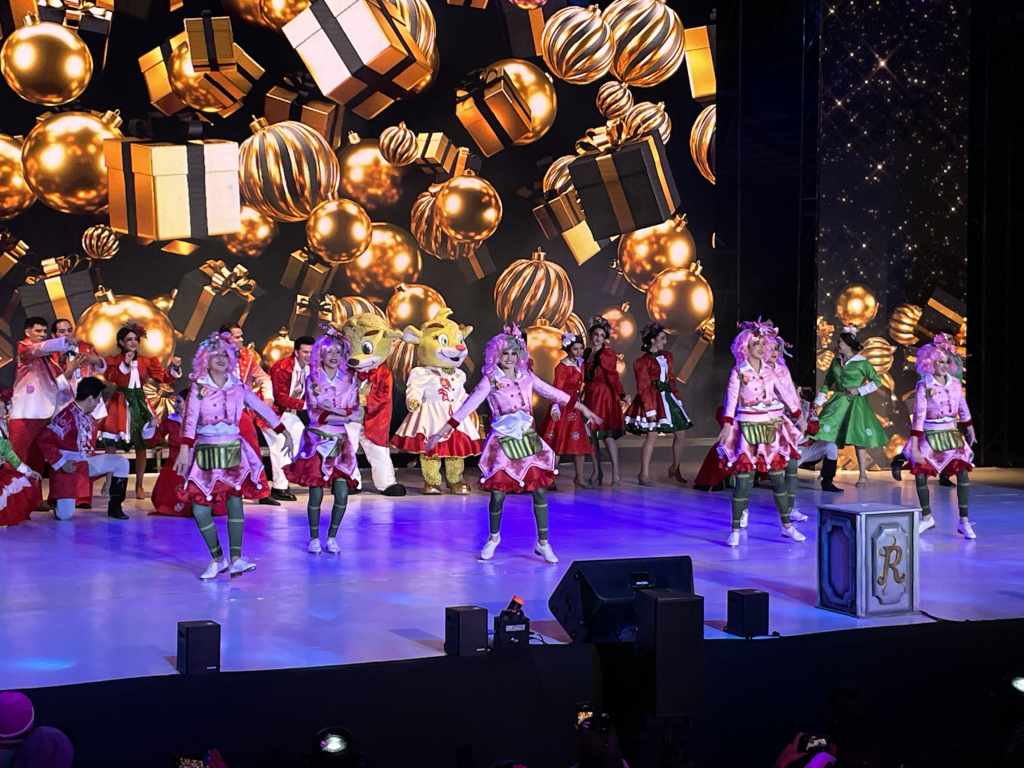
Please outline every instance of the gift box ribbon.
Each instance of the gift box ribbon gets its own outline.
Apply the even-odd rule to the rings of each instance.
[[[201,20],[209,68],[215,71],[220,69],[215,41],[212,19],[212,13],[208,10],[204,10],[201,14]]]
[[[41,263],[42,275],[29,275],[25,280],[25,285],[34,285],[42,281],[56,318],[71,318],[75,316],[68,299],[62,279],[63,275],[75,269],[81,261],[78,257],[63,256],[54,258],[43,259]]]
[[[222,260],[208,260],[198,269],[210,278],[210,284],[202,288],[195,311],[192,314],[183,335],[191,339],[196,338],[215,298],[233,291],[249,302],[255,299],[256,282],[249,274],[247,269],[240,264],[229,270]]]
[[[503,76],[497,69],[477,70],[468,74],[461,82],[458,87],[456,98],[457,105],[467,101],[472,101],[480,115],[498,138],[501,145],[506,147],[512,145],[514,141],[488,105],[484,96],[485,89],[494,82],[495,78],[499,79]],[[528,105],[524,104],[518,92],[513,89],[509,92],[519,103],[526,113],[530,112]]]
[[[186,150],[186,183],[188,195],[188,205],[190,236],[194,238],[203,238],[208,236],[205,149],[202,143],[187,142],[185,146]],[[124,185],[128,233],[138,235],[138,224],[136,208],[137,200],[135,190],[131,151],[133,142],[124,141],[121,143],[122,173]]]
[[[296,296],[295,301],[294,311],[296,315],[312,315],[315,308],[318,319],[327,322],[331,321],[333,317],[333,301],[331,296],[327,295],[323,295],[319,297],[312,297],[300,294]],[[316,303],[314,307],[314,299]]]

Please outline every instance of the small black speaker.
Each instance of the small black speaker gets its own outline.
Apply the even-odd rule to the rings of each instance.
[[[728,610],[725,631],[731,634],[747,638],[769,635],[769,596],[767,592],[754,589],[735,589],[728,591]]]
[[[487,609],[476,606],[453,606],[445,608],[445,631],[444,650],[447,655],[460,656],[471,656],[484,654],[488,652],[487,635]]]
[[[605,643],[632,642],[636,639],[637,625],[633,596],[639,591],[652,588],[670,589],[689,594],[693,594],[693,570],[691,557],[686,556],[578,561],[573,562],[559,583],[549,600],[549,609],[574,642]]]
[[[530,636],[530,620],[521,612],[503,611],[493,619],[494,634],[493,639],[493,651],[498,652],[521,651],[528,648]]]
[[[649,697],[653,696],[654,714],[659,717],[672,717],[697,714],[702,695],[704,662],[704,605],[702,596],[669,589],[647,589],[636,592],[636,610],[638,626],[637,647],[653,664],[644,668]]]
[[[182,674],[202,674],[220,671],[220,625],[213,621],[205,620],[203,621],[183,621],[177,623],[177,654],[176,663],[178,672]]]

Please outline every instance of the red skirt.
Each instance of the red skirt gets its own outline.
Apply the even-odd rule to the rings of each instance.
[[[973,465],[960,459],[955,459],[946,464],[940,475],[946,478],[957,475],[961,471],[965,471],[969,472],[973,470]],[[911,462],[910,473],[914,475],[923,475],[929,477],[938,477],[940,473],[936,472],[934,468],[926,462],[916,465]]]
[[[715,488],[724,483],[728,476],[727,472],[723,471],[720,458],[717,451],[717,445],[713,445],[709,451],[697,475],[693,481],[693,488],[700,490],[708,490]]]
[[[169,458],[167,463],[162,466],[152,493],[152,502],[154,510],[149,514],[192,518],[192,501],[182,499],[184,479],[174,471],[172,462]],[[225,516],[227,511],[223,499],[217,499],[212,508],[214,516]]]
[[[768,467],[762,457],[758,457],[755,467],[746,455],[740,455],[733,467],[728,467],[724,458],[719,457],[719,469],[727,475],[731,475],[745,473],[759,473],[766,474],[770,472],[781,471],[785,470],[789,460],[784,453],[779,452],[774,457]]]
[[[612,438],[617,439],[625,435],[625,428],[624,417],[620,401],[613,390],[608,385],[597,382],[591,382],[585,387],[583,403],[601,419],[603,423],[595,429],[594,435],[598,439]]]
[[[446,440],[439,442],[433,451],[426,451],[425,446],[427,436],[419,433],[413,436],[395,434],[391,439],[391,445],[400,451],[430,457],[444,458],[449,457],[463,458],[480,454],[482,443],[478,440],[474,440],[459,429],[455,429]]]
[[[589,455],[593,453],[593,449],[583,414],[574,408],[561,408],[558,420],[552,418],[550,410],[542,425],[541,432],[542,438],[557,455]]]
[[[354,490],[358,485],[356,481],[335,467],[328,479],[324,480],[322,458],[319,453],[314,453],[310,458],[298,458],[283,468],[289,482],[308,488],[317,487],[321,488],[333,486],[334,481],[341,479],[345,480],[350,490]]]
[[[187,487],[181,490],[179,497],[182,501],[203,506],[211,506],[215,509],[226,504],[228,497],[239,496],[246,500],[254,501],[264,498],[270,494],[269,484],[264,484],[262,488],[258,488],[248,477],[243,482],[241,489],[237,490],[228,484],[218,480],[214,486],[211,500],[207,500],[206,495],[195,484],[190,482]]]
[[[522,485],[510,477],[503,471],[499,471],[485,480],[481,480],[480,484],[481,488],[487,491],[494,491],[511,494],[529,493],[539,489],[547,489],[554,484],[556,476],[554,472],[534,466],[529,469],[523,479]]]
[[[39,481],[22,474],[6,463],[0,466],[0,526],[11,526],[29,520],[31,512],[41,504],[42,498]]]

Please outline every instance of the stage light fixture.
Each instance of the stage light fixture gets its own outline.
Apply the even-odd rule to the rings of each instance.
[[[1024,676],[1016,676],[1011,679],[1011,686],[1019,693],[1024,694]]]
[[[341,729],[328,728],[323,730],[318,733],[317,738],[321,752],[331,754],[342,754],[348,750],[348,740]]]
[[[314,757],[312,762],[314,766],[354,766],[362,764],[353,746],[351,734],[347,730],[336,727],[329,727],[321,730],[316,734],[314,746]]]

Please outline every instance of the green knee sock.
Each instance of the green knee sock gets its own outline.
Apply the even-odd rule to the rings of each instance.
[[[930,504],[930,494],[928,486],[927,476],[922,474],[915,475],[915,483],[920,506],[922,511],[922,517],[927,517],[931,515]]]
[[[790,498],[788,492],[786,474],[784,471],[775,471],[767,473],[772,486],[774,501],[779,512],[781,524],[787,527],[790,523]]]
[[[538,538],[538,542],[542,543],[548,541],[548,506],[546,500],[546,493],[542,490],[537,490],[533,492],[533,508],[536,524]]]
[[[232,559],[237,558],[241,556],[242,543],[244,523],[244,516],[241,496],[229,496],[227,500],[229,547],[230,555]]]
[[[492,491],[490,496],[489,507],[489,531],[492,536],[496,535],[500,532],[502,512],[505,496],[503,492]]]
[[[967,470],[962,470],[957,473],[956,493],[957,497],[959,514],[960,518],[968,518],[968,501],[970,484]]]
[[[465,460],[460,457],[449,457],[444,460],[444,466],[445,478],[449,486],[462,482],[464,472]]]
[[[734,476],[735,482],[734,491],[732,501],[732,529],[740,529],[740,521],[743,512],[748,509],[750,492],[753,484],[753,475],[750,473],[739,473]]]
[[[347,506],[348,490],[348,485],[346,480],[342,479],[334,480],[333,487],[333,501],[329,531],[329,538],[335,537],[345,514]]]
[[[220,559],[223,555],[215,525],[213,520],[212,511],[210,506],[193,504],[193,516],[197,523],[200,532],[208,548],[213,559]]]
[[[307,511],[310,535],[310,539],[315,539],[319,537],[320,509],[323,497],[323,488],[319,487],[311,487],[308,494]]]
[[[420,456],[421,472],[427,484],[433,486],[441,486],[441,458],[431,458]]]
[[[785,478],[787,497],[787,506],[790,513],[795,507],[795,502],[798,486],[798,468],[799,462],[795,459],[791,459],[787,464],[785,472]]]

